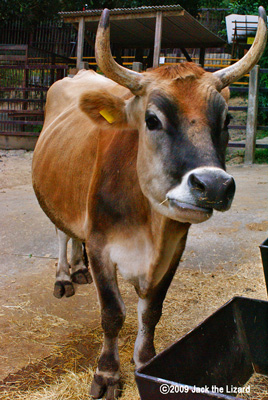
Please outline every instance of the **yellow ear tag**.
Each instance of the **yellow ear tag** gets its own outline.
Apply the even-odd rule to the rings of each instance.
[[[115,120],[114,116],[105,109],[101,110],[99,112],[102,116],[102,117],[106,119],[110,124],[114,122]]]

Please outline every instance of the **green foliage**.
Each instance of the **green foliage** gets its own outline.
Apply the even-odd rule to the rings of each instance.
[[[267,137],[267,131],[261,130],[257,130],[256,139],[262,139],[266,137]]]
[[[230,14],[240,14],[247,15],[254,14],[258,14],[258,12],[259,2],[255,2],[247,0],[239,0],[237,1],[236,1],[229,3],[228,10]]]
[[[264,163],[268,164],[268,149],[256,149],[255,152],[255,158],[254,162],[258,164],[262,164]]]
[[[245,154],[244,148],[243,150],[239,150],[230,152],[227,153],[226,158],[226,162],[229,163],[243,163],[244,157],[244,152]],[[256,149],[255,152],[255,158],[254,163],[259,164],[268,164],[268,149]]]
[[[26,25],[30,26],[48,18],[53,18],[57,13],[60,7],[60,0],[45,0],[47,1],[39,0],[1,0],[0,5],[0,20],[6,20],[20,18],[24,21]]]
[[[58,18],[58,12],[63,11],[79,11],[84,9],[123,8],[139,7],[140,6],[167,5],[178,4],[177,0],[98,0],[22,0],[0,0],[0,20],[7,20],[11,19],[22,18],[25,24],[26,25],[30,26],[44,20],[49,18],[51,19]],[[180,0],[179,3],[184,8],[193,15],[196,16],[202,0]]]
[[[202,0],[200,6],[203,8],[228,8],[230,1],[228,0],[220,0],[222,1],[216,0]]]

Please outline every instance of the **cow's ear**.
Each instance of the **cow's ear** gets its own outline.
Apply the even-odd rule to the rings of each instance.
[[[221,94],[225,100],[227,104],[229,102],[230,96],[230,91],[229,87],[225,87],[221,92]]]
[[[85,94],[81,96],[79,104],[80,109],[88,116],[91,120],[102,128],[106,129],[110,127],[122,128],[127,126],[128,122],[127,123],[126,105],[125,101],[120,98],[115,96],[108,92],[104,91],[90,91]]]

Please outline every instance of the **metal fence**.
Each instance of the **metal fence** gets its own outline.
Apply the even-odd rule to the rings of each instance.
[[[44,116],[44,106],[48,89],[55,81],[64,77],[67,73],[68,66],[66,64],[38,63],[39,58],[33,63],[33,58],[29,62],[29,47],[26,45],[0,45],[0,136],[38,136],[42,128]]]
[[[55,20],[41,21],[38,25],[31,27],[27,26],[21,18],[13,21],[7,21],[1,22],[0,39],[0,43],[5,44],[19,44],[24,45],[26,44],[34,48],[66,57],[70,57],[75,56],[76,52],[77,36],[77,31],[73,25],[65,23],[59,20]],[[84,50],[84,54],[88,56],[94,55],[94,49],[85,41]]]

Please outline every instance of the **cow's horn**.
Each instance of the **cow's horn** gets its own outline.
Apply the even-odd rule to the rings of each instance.
[[[261,57],[265,48],[266,44],[267,36],[267,19],[265,9],[261,6],[259,9],[259,16],[257,32],[255,38],[254,43],[244,57],[234,64],[228,67],[218,71],[214,72],[214,76],[218,77],[221,82],[220,89],[222,89],[240,78],[251,70],[257,63]]]
[[[133,94],[138,95],[142,93],[144,84],[142,84],[143,78],[142,74],[128,69],[119,65],[113,58],[111,53],[110,46],[110,39],[109,10],[105,8],[102,13],[97,32],[95,46],[95,55],[97,63],[102,72],[109,78],[123,86],[129,88]]]

